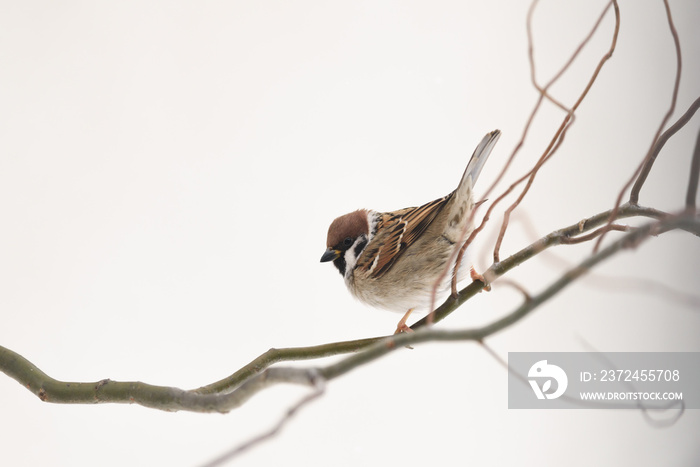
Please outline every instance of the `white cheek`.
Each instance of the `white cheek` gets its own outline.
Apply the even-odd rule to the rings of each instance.
[[[344,253],[344,257],[346,264],[345,278],[349,277],[352,273],[355,266],[357,262],[357,257],[355,254],[355,250],[357,245],[366,240],[364,235],[357,238],[351,247]]]
[[[346,262],[346,266],[347,270],[351,270],[355,267],[357,260],[357,258],[354,252],[356,246],[358,242],[356,241],[351,248],[350,248],[344,253],[344,257]]]

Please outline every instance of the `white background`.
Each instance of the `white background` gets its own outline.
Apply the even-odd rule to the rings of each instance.
[[[400,315],[368,308],[353,300],[334,267],[319,263],[331,219],[358,207],[391,210],[426,202],[453,190],[480,136],[497,127],[504,133],[476,188],[488,187],[515,144],[537,95],[529,82],[525,28],[526,1],[304,2],[1,2],[0,17],[0,344],[19,352],[55,378],[74,381],[133,380],[192,389],[225,377],[270,347],[303,346],[391,333]],[[691,409],[670,429],[652,427],[637,411],[520,411],[507,409],[507,372],[478,345],[463,343],[423,345],[396,353],[332,382],[323,398],[301,412],[275,440],[239,458],[239,465],[435,465],[695,465],[699,457],[700,413]],[[617,52],[602,72],[556,158],[543,169],[503,245],[504,257],[552,230],[607,209],[646,151],[669,103],[676,61],[661,1],[622,0],[622,24]],[[0,375],[0,465],[198,465],[267,428],[305,391],[300,388],[276,387],[228,415],[168,413],[125,405],[73,406],[44,404],[12,380]],[[700,267],[697,237],[672,232],[616,257],[594,273],[598,279],[569,288],[525,320],[486,341],[504,358],[513,351],[620,351],[700,351],[698,307],[635,277],[696,292]],[[558,2],[542,0],[534,20],[538,76],[544,82],[561,66],[603,9],[603,1]],[[665,211],[682,207],[693,145],[699,125],[697,116],[662,152],[640,200]],[[676,117],[700,94],[700,4],[693,0],[671,1],[684,55],[684,72]],[[456,329],[488,322],[517,306],[522,297],[506,286],[470,301],[439,326]],[[534,293],[545,287],[560,271],[591,252],[589,246],[560,248],[510,275]],[[570,105],[608,46],[613,24],[610,13],[593,41],[553,93]],[[514,179],[539,156],[564,114],[550,105],[545,108],[508,179]],[[489,228],[471,256],[479,271],[487,268]]]

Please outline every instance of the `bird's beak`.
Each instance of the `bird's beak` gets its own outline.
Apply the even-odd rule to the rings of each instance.
[[[340,257],[341,253],[341,251],[330,248],[325,251],[325,252],[322,256],[320,262],[326,262],[333,261],[339,257]]]

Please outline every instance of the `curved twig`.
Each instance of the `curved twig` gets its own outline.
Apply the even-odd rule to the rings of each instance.
[[[654,136],[650,147],[646,155],[629,180],[621,189],[613,206],[612,213],[608,224],[614,222],[615,214],[621,203],[624,194],[638,177],[643,173],[644,168],[648,166],[650,171],[654,161],[654,149],[658,142],[663,129],[666,125],[671,117],[675,109],[678,93],[682,68],[682,57],[680,47],[680,42],[677,31],[674,24],[668,0],[663,0],[665,8],[668,25],[673,38],[676,55],[677,64],[671,103],[658,128]],[[600,246],[607,232],[603,232],[598,238],[594,245],[593,251],[595,252]],[[630,203],[637,204],[637,200],[630,196]],[[638,190],[634,197],[638,199]],[[639,186],[640,190],[644,181]]]
[[[683,115],[670,127],[660,136],[654,145],[650,157],[646,159],[643,167],[631,191],[629,202],[632,204],[638,204],[640,190],[644,184],[649,174],[658,155],[669,139],[673,136],[689,122],[700,107],[700,97],[698,97],[689,107]],[[691,168],[691,176],[693,171]]]
[[[589,92],[606,62],[611,58],[616,48],[620,27],[620,13],[617,1],[613,0],[615,19],[615,25],[611,42],[609,49],[600,60],[587,84],[576,101],[567,114],[542,155],[531,170],[515,182],[500,196],[495,200],[490,209],[511,192],[514,188],[525,180],[528,180],[519,197],[506,209],[500,231],[495,244],[493,254],[494,262],[498,262],[500,258],[500,249],[508,224],[511,212],[520,204],[530,188],[539,170],[556,152],[562,143],[567,132],[573,122],[574,114]],[[602,17],[595,25],[596,29]],[[603,13],[607,13],[607,6]],[[586,40],[590,39],[589,35]]]
[[[528,57],[532,84],[539,92],[539,96],[525,124],[520,139],[513,149],[508,159],[496,178],[486,191],[479,203],[484,202],[502,179],[524,143],[530,127],[545,98],[567,112],[567,118],[546,149],[541,159],[545,160],[555,152],[563,140],[562,128],[574,119],[574,111],[580,104],[587,94],[605,61],[611,57],[616,45],[620,22],[619,8],[616,0],[611,0],[607,5],[592,28],[567,61],[562,67],[549,81],[544,87],[540,86],[536,79],[536,69],[534,59],[534,43],[532,35],[532,18],[538,1],[534,0],[528,11],[526,25],[528,44]],[[611,5],[614,5],[616,22],[611,47],[608,53],[599,64],[592,78],[572,109],[568,109],[551,96],[548,92],[549,88],[565,73],[596,32]],[[486,225],[494,208],[524,180],[531,176],[529,184],[533,183],[534,175],[542,164],[538,163],[535,167],[505,190],[488,208],[480,223],[471,233],[459,250],[454,265],[454,272],[451,284],[452,295],[456,296],[457,274],[466,250],[473,242],[476,236]],[[494,261],[498,262],[499,258],[498,250],[502,239],[500,236],[494,251]],[[438,280],[436,284],[442,282],[447,271]],[[472,218],[475,214],[475,209],[471,214]],[[522,196],[530,188],[526,188]],[[471,225],[472,219],[466,225]],[[504,222],[507,227],[507,218]],[[504,234],[505,228],[501,228]]]

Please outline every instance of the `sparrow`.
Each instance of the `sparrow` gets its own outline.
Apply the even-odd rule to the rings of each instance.
[[[473,229],[471,218],[475,207],[473,187],[488,157],[500,136],[500,130],[495,130],[485,136],[476,148],[456,189],[447,195],[418,207],[410,207],[390,212],[379,212],[368,209],[360,209],[336,218],[330,225],[327,235],[327,248],[320,261],[333,263],[343,277],[348,290],[359,300],[369,305],[393,311],[406,312],[397,328],[397,332],[409,330],[405,323],[414,308],[429,308],[434,286],[447,267],[454,250],[460,248]],[[445,278],[438,288],[438,294],[442,295],[449,290],[452,274],[444,274]],[[459,268],[458,281],[463,268]],[[450,269],[454,270],[454,258]]]

